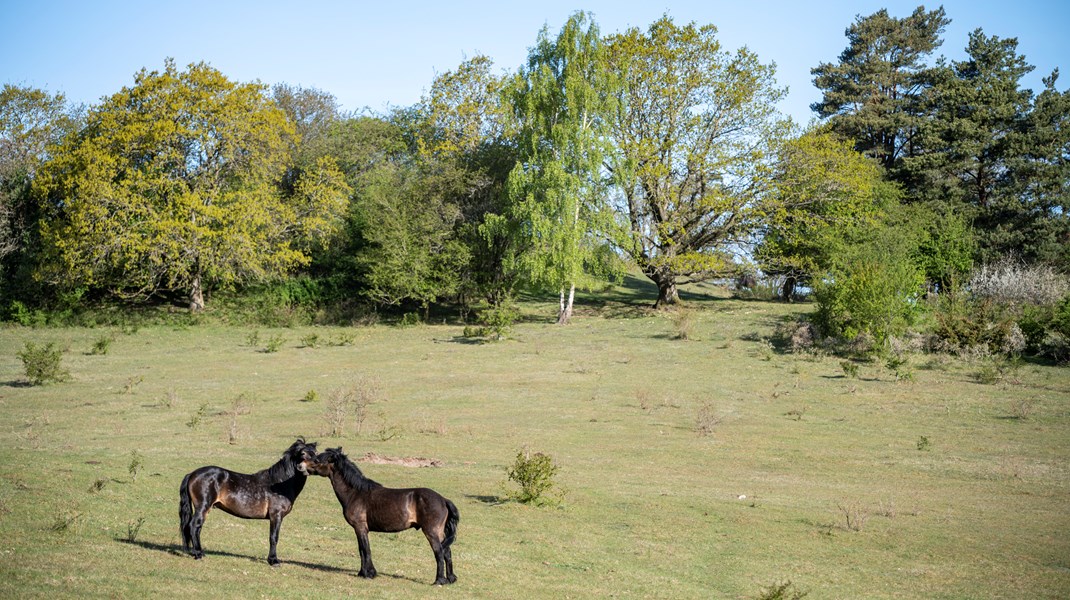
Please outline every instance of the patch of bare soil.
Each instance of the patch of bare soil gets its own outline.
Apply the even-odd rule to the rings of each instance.
[[[385,456],[372,452],[367,452],[359,461],[374,464],[387,464],[418,468],[419,467],[439,467],[443,466],[443,462],[439,460],[416,457],[391,457]]]

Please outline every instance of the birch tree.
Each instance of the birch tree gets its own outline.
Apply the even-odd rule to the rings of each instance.
[[[609,98],[603,46],[597,26],[585,13],[576,13],[568,20],[555,40],[544,27],[529,55],[528,62],[515,77],[510,98],[518,124],[519,158],[507,181],[508,217],[514,220],[520,251],[516,258],[530,285],[557,291],[560,298],[558,324],[568,324],[572,314],[576,287],[604,280],[616,263],[604,235],[612,221],[602,169],[605,139],[604,117]]]

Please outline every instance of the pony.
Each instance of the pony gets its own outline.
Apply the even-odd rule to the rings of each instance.
[[[456,582],[450,545],[455,541],[460,516],[455,504],[433,490],[426,488],[395,489],[386,487],[366,477],[339,447],[325,450],[313,459],[306,459],[297,466],[298,470],[329,478],[346,520],[353,528],[357,537],[361,563],[359,577],[374,578],[377,574],[372,559],[368,535],[369,531],[389,533],[400,532],[411,528],[422,530],[432,549],[436,562],[436,578],[433,585],[450,584]]]
[[[306,473],[297,469],[297,465],[316,456],[316,443],[307,443],[299,437],[285,452],[277,463],[253,474],[243,474],[215,466],[201,467],[184,476],[180,486],[179,518],[184,549],[196,559],[203,558],[200,534],[207,513],[213,506],[240,518],[270,520],[268,563],[273,566],[279,565],[276,549],[281,521],[290,512],[307,479]]]

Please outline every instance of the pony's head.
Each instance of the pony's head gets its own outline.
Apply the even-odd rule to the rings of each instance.
[[[316,456],[317,442],[307,442],[302,438],[298,438],[287,450],[283,456],[292,462],[297,471],[304,475],[308,475],[306,471],[303,467],[306,461],[314,460]]]
[[[336,469],[339,465],[345,463],[347,459],[346,455],[342,451],[341,447],[336,448],[330,448],[318,454],[314,454],[310,457],[306,459],[298,465],[298,470],[309,475],[330,476],[332,469]]]

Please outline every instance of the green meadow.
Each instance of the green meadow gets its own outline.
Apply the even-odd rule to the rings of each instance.
[[[770,341],[777,324],[813,307],[732,299],[706,287],[689,294],[690,322],[648,308],[650,299],[625,291],[582,301],[572,325],[552,326],[553,305],[529,301],[508,339],[487,344],[463,337],[460,323],[268,329],[215,324],[72,328],[6,328],[0,338],[0,598],[119,598],[211,596],[221,598],[760,598],[781,584],[787,598],[1070,598],[1070,368],[1025,362],[992,379],[981,361],[955,356],[915,355],[898,372],[879,362],[860,362],[852,374],[839,356],[784,352]],[[390,487],[431,487],[457,503],[462,517],[453,554],[459,582],[434,588],[434,559],[422,533],[371,534],[378,579],[360,579],[357,545],[326,479],[311,477],[280,532],[279,568],[267,566],[268,523],[211,511],[201,535],[207,556],[198,562],[182,552],[178,524],[178,485],[187,471],[210,464],[248,473],[271,466],[298,435],[345,451],[372,478]],[[508,467],[522,450],[550,455],[557,466],[558,505],[536,506],[509,501]],[[68,381],[30,387],[17,354],[28,342],[61,346]],[[332,400],[355,386],[370,394],[363,415],[330,416]],[[431,468],[363,459],[369,454],[394,459],[420,458],[438,461]]]

